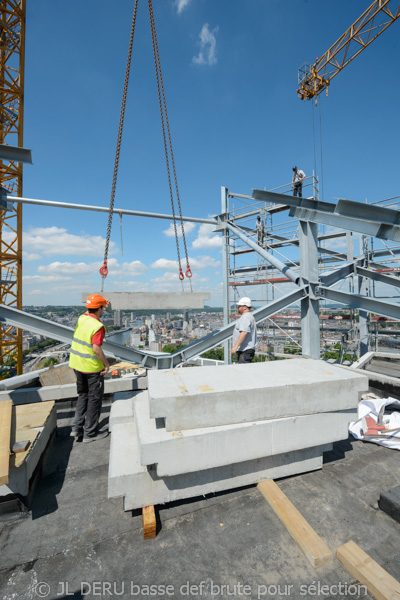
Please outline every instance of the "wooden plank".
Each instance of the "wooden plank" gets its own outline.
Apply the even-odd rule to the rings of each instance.
[[[30,429],[32,428],[44,426],[55,403],[54,401],[49,401],[32,404],[19,405],[13,407],[13,411],[15,411],[16,425],[16,430]]]
[[[273,480],[268,480],[259,483],[257,487],[286,528],[289,533],[299,546],[312,566],[316,568],[330,563],[333,557],[332,552],[276,484]]]
[[[361,584],[366,585],[368,591],[372,594],[379,600],[393,600],[400,597],[400,583],[395,579],[358,546],[355,542],[350,541],[337,549],[336,555],[338,559],[346,568]]]
[[[11,438],[12,403],[12,400],[8,400],[0,402],[0,485],[5,485],[8,483],[9,475],[9,469]]]
[[[156,518],[155,513],[154,506],[147,506],[142,509],[142,513],[144,536],[144,540],[156,537]]]

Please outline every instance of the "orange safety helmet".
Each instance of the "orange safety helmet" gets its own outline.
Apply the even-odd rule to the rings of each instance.
[[[87,308],[91,308],[96,309],[101,307],[102,306],[107,306],[109,303],[109,301],[105,299],[105,298],[98,294],[92,294],[87,298],[86,305]]]

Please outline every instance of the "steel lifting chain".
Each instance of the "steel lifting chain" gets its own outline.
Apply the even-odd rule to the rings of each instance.
[[[177,251],[179,270],[179,278],[182,282],[184,278],[181,263],[176,218],[173,195],[167,142],[166,138],[165,125],[166,124],[168,136],[168,142],[178,206],[183,241],[185,250],[186,268],[185,276],[189,279],[191,292],[192,290],[191,280],[192,274],[189,263],[185,234],[179,192],[175,164],[170,130],[166,102],[159,52],[155,24],[152,0],[148,0],[151,30],[158,94],[163,137],[171,202],[174,228]]]
[[[112,183],[111,196],[109,210],[107,230],[105,249],[103,266],[100,269],[100,274],[102,278],[102,285],[101,290],[103,293],[104,281],[108,274],[108,270],[107,263],[111,230],[114,204],[117,179],[121,144],[124,120],[128,87],[129,77],[131,62],[133,42],[137,12],[138,0],[135,0],[130,37],[127,61],[124,84],[118,134]]]

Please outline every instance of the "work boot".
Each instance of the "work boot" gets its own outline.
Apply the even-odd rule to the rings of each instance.
[[[89,437],[84,436],[83,439],[83,443],[88,443],[102,439],[108,436],[109,435],[109,431],[108,429],[106,430],[102,430],[98,432],[95,436]]]
[[[70,435],[71,437],[75,438],[76,441],[81,441],[81,440],[83,436],[83,431],[72,428]]]

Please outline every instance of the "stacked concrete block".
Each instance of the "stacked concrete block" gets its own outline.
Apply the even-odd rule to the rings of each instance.
[[[125,510],[253,484],[267,478],[277,478],[322,468],[322,455],[335,441],[347,438],[349,422],[355,419],[359,396],[368,389],[368,378],[364,375],[329,365],[322,361],[296,359],[291,361],[156,371],[149,372],[148,391],[119,394],[112,406],[110,419],[112,434],[109,479],[109,497],[125,496]]]

